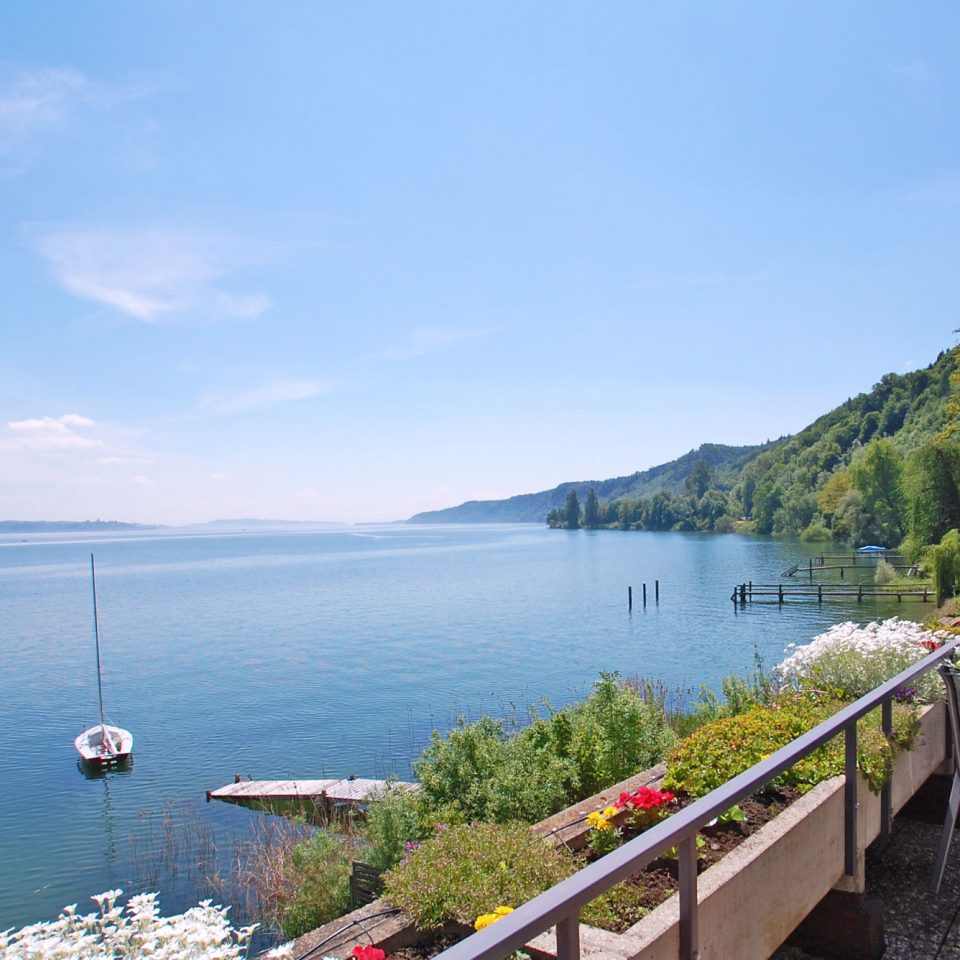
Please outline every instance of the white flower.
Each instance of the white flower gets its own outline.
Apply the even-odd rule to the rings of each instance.
[[[773,670],[784,683],[795,684],[808,678],[822,688],[841,691],[843,696],[853,698],[860,697],[923,658],[931,651],[922,644],[933,639],[947,639],[944,632],[934,633],[913,622],[892,618],[862,626],[852,622],[837,624],[813,639],[811,643],[798,647]],[[936,672],[930,671],[912,683],[920,700],[934,700],[942,697],[942,684]]]
[[[57,920],[26,926],[17,931],[12,928],[0,934],[0,960],[102,960],[106,957],[117,960],[151,957],[155,960],[241,960],[256,925],[235,929],[229,925],[227,908],[212,905],[208,900],[180,915],[159,917],[156,893],[140,894],[132,897],[124,909],[114,906],[123,891],[108,891],[93,898],[101,912],[78,917],[75,904],[66,908]],[[268,956],[282,957],[292,955],[289,949],[286,953],[272,951]]]

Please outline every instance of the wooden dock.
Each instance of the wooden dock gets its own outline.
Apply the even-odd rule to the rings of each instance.
[[[880,585],[871,583],[826,585],[822,583],[789,583],[765,584],[748,582],[735,585],[731,600],[744,606],[749,602],[775,602],[781,604],[791,599],[814,600],[821,604],[825,599],[840,598],[855,599],[859,602],[871,598],[881,598],[895,599],[899,602],[910,599],[931,602],[935,600],[936,592],[931,584],[918,584],[915,588],[895,585]]]
[[[207,800],[215,799],[230,802],[258,804],[274,801],[302,801],[328,807],[358,806],[387,788],[389,781],[352,777],[340,779],[262,780],[244,780],[237,776],[233,783],[206,793]],[[391,785],[405,789],[418,789],[418,784],[395,781]]]

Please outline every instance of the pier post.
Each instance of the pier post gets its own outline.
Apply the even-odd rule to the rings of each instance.
[[[858,585],[858,597],[857,595],[858,602],[861,602],[863,598],[863,587],[862,583]]]
[[[782,582],[779,586],[779,603],[782,605],[784,601],[784,595]]]
[[[642,595],[643,607],[645,608],[647,604],[647,587],[646,583],[642,583]]]
[[[633,601],[632,594],[632,586],[628,586],[628,611],[632,611],[632,605]]]
[[[657,578],[655,581],[655,601],[658,605],[659,601],[659,581]]]
[[[818,603],[822,605],[823,599],[823,589],[822,584],[818,584]]]

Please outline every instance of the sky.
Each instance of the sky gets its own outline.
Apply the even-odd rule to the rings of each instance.
[[[753,444],[796,431],[886,374],[924,367],[956,342],[960,296],[960,9],[954,3],[888,3],[403,2],[48,0],[0,6],[0,519],[97,519],[176,524],[235,517],[388,522],[425,510],[627,474],[673,459],[704,443]]]

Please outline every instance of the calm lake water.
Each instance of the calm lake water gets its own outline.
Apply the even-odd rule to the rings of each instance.
[[[661,678],[671,687],[691,689],[752,668],[755,649],[771,667],[789,642],[805,642],[835,621],[904,614],[920,617],[927,608],[915,603],[758,605],[737,611],[729,598],[736,581],[776,581],[783,570],[821,548],[800,543],[715,535],[550,531],[533,525],[473,527],[386,526],[312,532],[202,535],[154,534],[96,539],[60,536],[0,539],[0,601],[3,653],[0,687],[5,732],[0,760],[4,815],[0,820],[0,929],[55,916],[62,907],[109,888],[160,889],[162,911],[182,910],[204,890],[194,870],[196,834],[213,835],[222,852],[264,815],[204,799],[205,791],[224,785],[237,773],[266,778],[406,775],[433,727],[446,729],[456,715],[501,714],[547,698],[556,707],[584,695],[601,670]],[[133,770],[90,780],[78,768],[72,740],[96,719],[97,704],[89,571],[89,553],[95,552],[107,715],[136,734]],[[661,603],[653,603],[653,580],[661,581]],[[634,611],[627,611],[627,586],[634,588]],[[648,606],[642,609],[639,592],[648,583]]]

